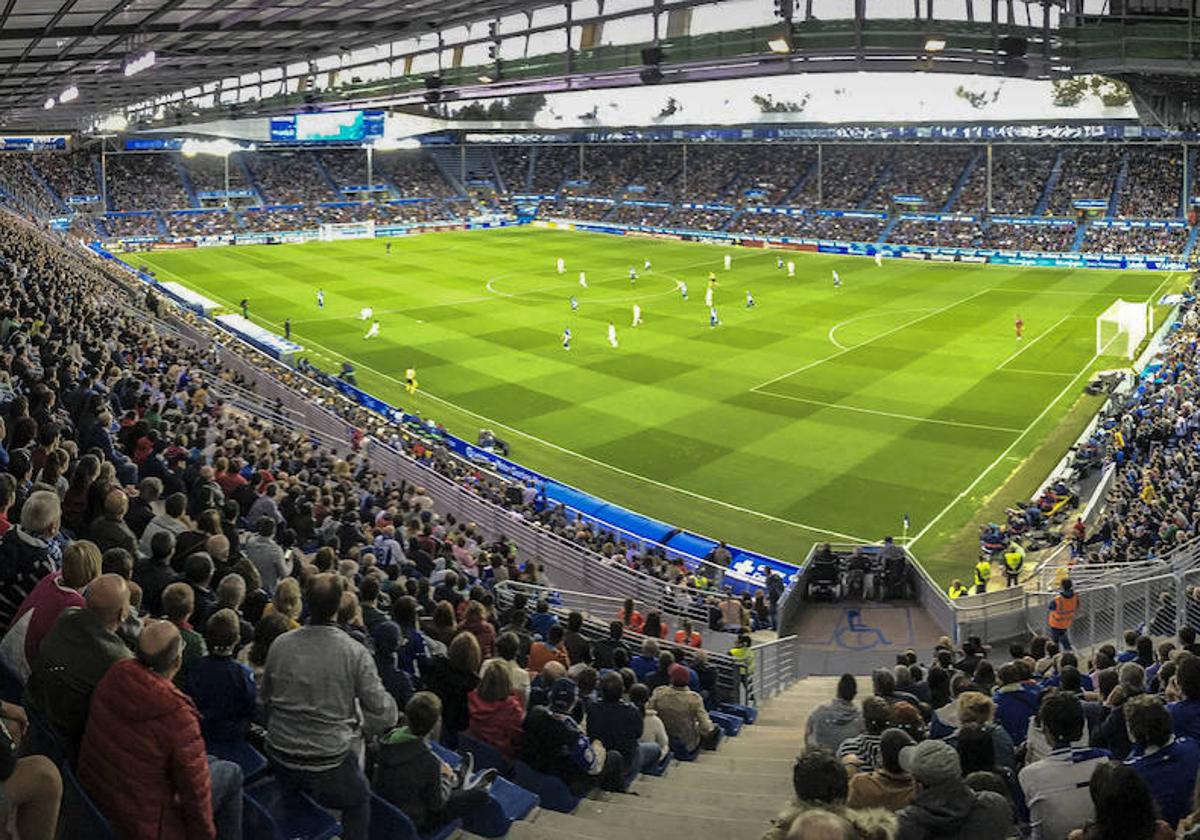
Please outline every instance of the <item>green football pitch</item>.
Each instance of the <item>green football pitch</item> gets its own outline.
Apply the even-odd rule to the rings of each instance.
[[[1096,316],[1117,299],[1145,301],[1184,281],[1182,274],[941,264],[795,253],[796,278],[777,268],[774,251],[530,228],[393,238],[390,255],[381,240],[197,249],[136,255],[164,280],[175,279],[229,307],[248,297],[252,319],[279,332],[290,317],[294,336],[315,362],[332,371],[343,358],[356,365],[360,386],[392,403],[434,418],[469,440],[484,426],[509,441],[514,460],[603,498],[684,528],[795,561],[816,541],[874,540],[899,531],[907,512],[917,556],[933,552],[971,522],[984,502],[1063,422],[1091,372],[1121,361],[1095,354]],[[972,556],[940,560],[929,570],[942,580],[967,572]],[[721,323],[712,329],[704,299],[709,271],[718,276],[715,300]],[[359,312],[372,306],[382,332],[369,341]],[[401,382],[407,367],[416,367],[421,391],[410,399]],[[641,305],[644,325],[631,327],[633,304]],[[1017,315],[1026,323],[1023,342],[1013,335]],[[609,321],[617,325],[618,348],[607,342]],[[568,326],[573,336],[569,352],[560,339]],[[315,302],[318,287],[327,297],[323,310]]]

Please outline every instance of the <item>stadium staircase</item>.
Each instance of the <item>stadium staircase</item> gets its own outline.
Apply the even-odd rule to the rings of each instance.
[[[537,807],[522,820],[513,822],[505,837],[514,840],[696,840],[719,837],[752,840],[763,835],[773,817],[786,807],[792,795],[792,768],[795,756],[803,750],[805,722],[810,711],[834,696],[837,677],[809,677],[798,682],[762,706],[756,723],[742,727],[736,737],[725,737],[716,752],[702,752],[694,762],[672,762],[663,776],[640,775],[629,790],[636,795],[596,793],[584,798],[570,814]],[[460,840],[478,840],[477,835],[463,831]]]
[[[1195,248],[1197,242],[1197,238],[1200,237],[1200,225],[1196,225],[1191,228],[1190,234],[1183,252],[1183,259],[1190,260],[1192,254]]]
[[[70,208],[65,201],[50,184],[34,164],[32,160],[25,162],[35,181],[40,184],[43,189],[51,198],[56,206],[64,212],[70,212]]]
[[[248,156],[244,154],[239,154],[235,158],[246,182],[254,194],[260,206],[266,206],[268,203],[265,194],[257,177],[249,165]]]
[[[1040,196],[1031,215],[1038,216],[1045,215],[1052,194],[1060,177],[1064,163],[1064,150],[1060,148],[1057,152],[1049,174]]]
[[[1200,152],[1193,148],[1188,154],[1187,163],[1185,167],[1184,189],[1181,198],[1181,209],[1176,215],[1185,219],[1191,209],[1191,199],[1196,181],[1195,176],[1195,170],[1200,161]]]
[[[892,212],[889,216],[888,220],[875,242],[876,245],[881,245],[885,243],[893,230],[900,220],[900,213]]]
[[[741,217],[746,212],[740,205],[726,223],[719,228],[720,231],[729,231],[733,226]]]
[[[200,208],[201,204],[189,173],[183,163],[181,155],[175,154],[170,154],[170,157],[188,197],[190,207],[195,208]]]
[[[430,157],[441,174],[457,195],[466,195],[465,186],[457,176],[460,166],[459,152],[456,147],[436,147],[429,150]]]
[[[169,227],[166,222],[164,214],[161,210],[154,210],[153,215],[157,229],[160,235],[164,237],[170,237],[170,232]]]
[[[799,178],[795,184],[783,197],[778,204],[786,206],[797,196],[800,195],[810,182],[817,176],[818,168],[818,164],[815,160],[807,171]]]
[[[1115,177],[1106,211],[1105,217],[1111,219],[1117,216],[1122,192],[1128,179],[1130,162],[1130,157],[1128,149],[1122,150],[1118,171]]]
[[[960,195],[985,154],[984,149],[979,149],[970,158],[959,175],[951,192],[939,212],[944,214],[951,213]]]
[[[1077,252],[1082,250],[1083,243],[1086,236],[1088,222],[1078,222],[1076,233],[1072,246],[1072,250]]]
[[[113,209],[111,196],[107,195],[107,191],[104,184],[104,168],[98,155],[91,155],[91,162],[96,183],[98,187],[98,192],[105,197],[106,201],[105,211],[109,211]]]
[[[329,171],[321,157],[316,154],[309,153],[309,157],[324,182],[333,195],[335,200],[340,200],[342,197],[341,188]]]
[[[859,202],[856,204],[855,209],[860,210],[867,210],[871,200],[879,190],[881,186],[889,180],[893,172],[893,162],[889,159],[881,168],[869,185]]]

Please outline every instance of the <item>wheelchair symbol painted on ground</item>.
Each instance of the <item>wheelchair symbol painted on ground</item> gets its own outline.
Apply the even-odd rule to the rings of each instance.
[[[835,630],[833,641],[839,647],[846,650],[861,651],[873,649],[882,645],[892,644],[879,628],[869,626],[863,623],[861,609],[847,609],[842,612],[844,621],[840,620]]]

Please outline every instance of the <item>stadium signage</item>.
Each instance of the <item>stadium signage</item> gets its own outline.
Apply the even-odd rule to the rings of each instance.
[[[20,152],[66,150],[67,145],[67,137],[63,135],[49,135],[45,136],[0,136],[0,152]]]
[[[253,190],[247,189],[238,189],[226,191],[222,190],[206,191],[201,191],[196,193],[197,197],[201,199],[219,199],[228,197],[233,198],[254,198]]]
[[[1016,225],[1021,226],[1075,226],[1076,222],[1072,219],[1060,218],[1026,217],[1020,216],[992,216],[992,223]]]
[[[690,203],[686,202],[681,204],[681,209],[694,209],[723,212],[733,212],[737,207],[727,204]]]
[[[1125,230],[1134,229],[1160,229],[1187,228],[1187,222],[1180,220],[1095,220],[1090,223],[1093,228],[1108,228]]]
[[[350,110],[295,114],[281,117],[272,117],[269,124],[269,137],[272,142],[291,143],[322,143],[355,142],[382,137],[384,133],[385,114],[381,111]]]
[[[347,193],[374,192],[381,192],[387,189],[385,185],[379,184],[374,184],[370,185],[350,185],[341,187],[341,193]]]
[[[67,204],[81,204],[100,203],[101,199],[100,195],[71,195],[66,198]]]
[[[1075,208],[1084,209],[1107,209],[1109,201],[1101,199],[1075,199],[1072,203]]]
[[[627,200],[623,202],[625,205],[636,206],[660,208],[667,208],[671,206],[670,202],[641,200]]]
[[[944,222],[955,222],[972,223],[977,221],[977,217],[971,215],[955,214],[913,213],[904,213],[899,216],[900,221],[921,221]]]
[[[889,214],[882,212],[863,211],[853,210],[818,210],[816,215],[831,217],[858,218],[881,219],[887,219]]]
[[[922,204],[926,201],[922,196],[911,194],[896,194],[892,196],[892,202],[899,204]]]

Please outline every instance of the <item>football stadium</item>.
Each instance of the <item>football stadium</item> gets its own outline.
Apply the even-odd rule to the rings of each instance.
[[[1190,0],[520,0],[372,3],[361,0],[7,0],[0,20],[0,840],[477,840],[956,840],[1197,840],[1200,836],[1200,118],[1200,6]]]

